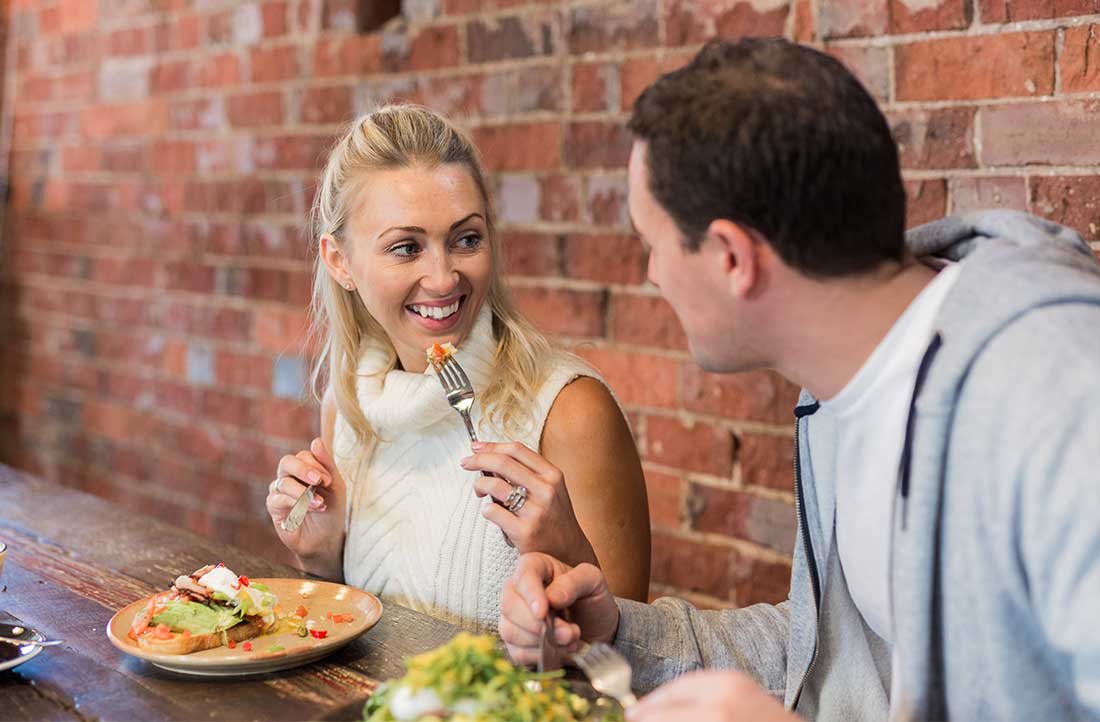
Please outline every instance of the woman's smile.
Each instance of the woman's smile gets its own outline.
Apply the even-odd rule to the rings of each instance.
[[[468,294],[462,294],[437,301],[419,301],[405,306],[406,311],[411,320],[425,330],[431,332],[446,332],[451,330],[459,323],[465,309],[465,304]]]

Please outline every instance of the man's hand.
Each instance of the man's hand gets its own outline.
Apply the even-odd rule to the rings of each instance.
[[[627,721],[634,722],[796,722],[800,719],[789,711],[745,674],[731,671],[704,671],[687,674],[653,692],[627,711]]]
[[[618,627],[619,611],[602,572],[592,564],[583,564],[573,568],[546,554],[530,553],[521,557],[513,577],[504,584],[499,632],[512,659],[518,664],[534,664],[538,657],[540,633],[549,608],[570,611],[571,623],[558,617],[554,631],[554,640],[559,647],[571,652],[576,651],[579,640],[611,642]]]

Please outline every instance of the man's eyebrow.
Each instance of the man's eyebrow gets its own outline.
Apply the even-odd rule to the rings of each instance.
[[[427,234],[427,232],[424,228],[416,226],[395,226],[386,229],[379,234],[378,239],[387,233],[395,230],[412,233]],[[451,225],[449,230],[452,231],[472,219],[477,218],[484,220],[480,213],[474,212],[456,222]]]

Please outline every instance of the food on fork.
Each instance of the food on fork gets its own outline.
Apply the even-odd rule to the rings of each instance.
[[[594,704],[570,691],[560,679],[564,672],[535,673],[516,667],[506,658],[493,638],[462,632],[445,645],[406,660],[407,672],[404,677],[386,683],[379,687],[367,702],[363,712],[364,722],[443,722],[518,722],[552,720],[559,722],[614,722],[622,719],[621,711],[605,702]]]
[[[181,655],[232,644],[256,637],[275,628],[277,598],[264,584],[251,582],[247,577],[238,575],[220,563],[202,567],[191,574],[178,576],[170,590],[155,594],[135,617],[128,635],[139,647],[150,652]]]
[[[447,359],[454,355],[456,349],[450,341],[442,344],[435,343],[426,350],[427,362],[433,367],[443,364]]]

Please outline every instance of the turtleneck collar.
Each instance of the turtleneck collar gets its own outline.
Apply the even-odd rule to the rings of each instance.
[[[357,394],[360,406],[373,430],[384,439],[391,435],[425,429],[450,416],[458,417],[446,401],[441,384],[430,367],[420,374],[393,369],[381,374],[386,367],[388,351],[380,344],[374,343],[365,348],[358,366]],[[480,310],[470,333],[455,353],[455,357],[469,378],[479,396],[483,393],[491,377],[496,345],[492,329],[492,314],[487,299]]]

